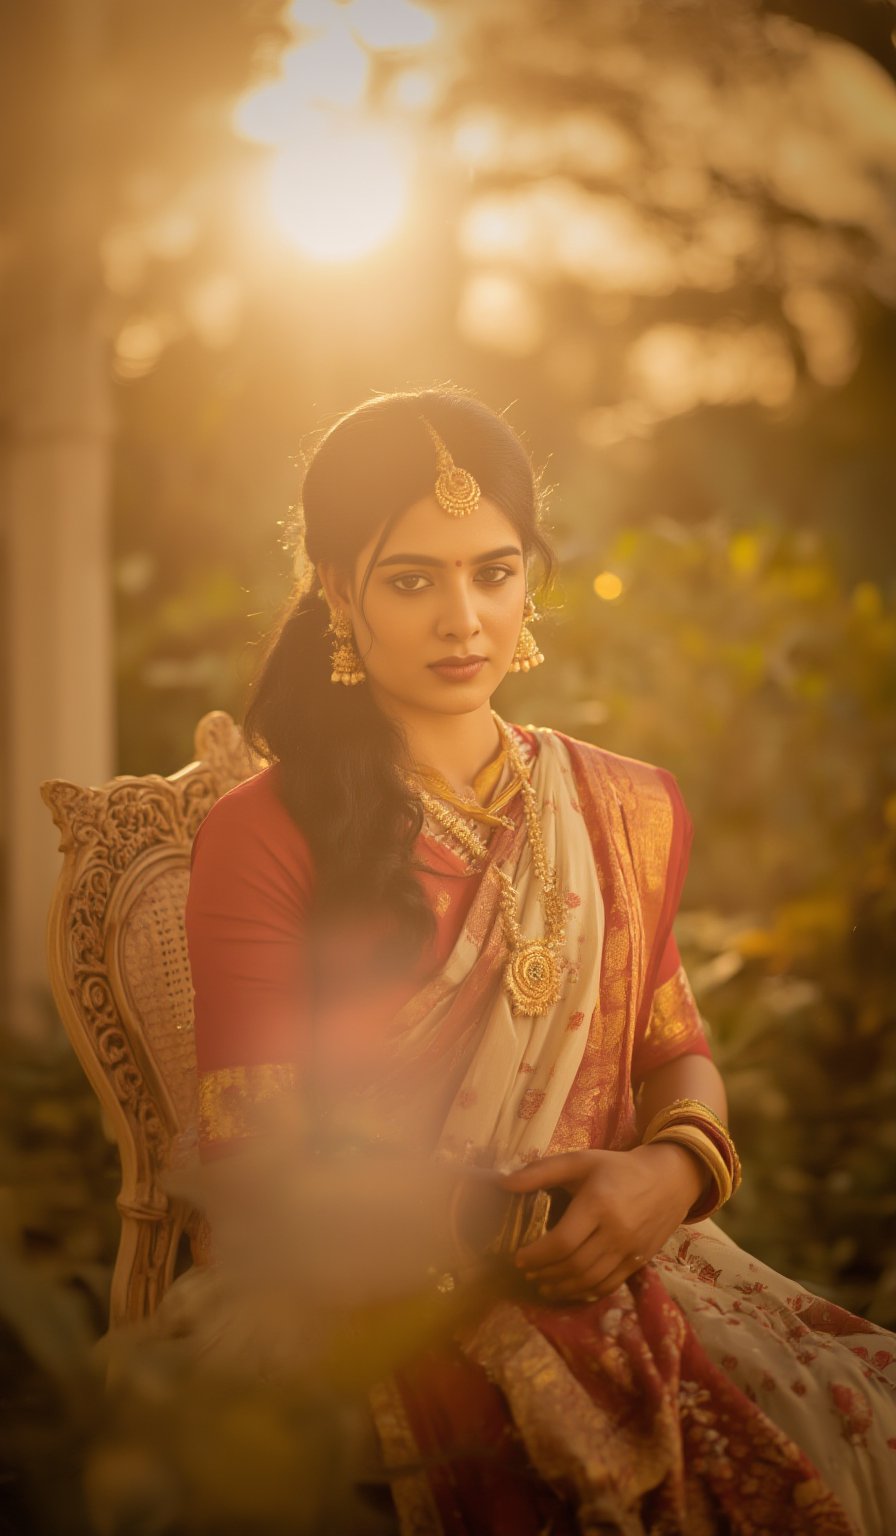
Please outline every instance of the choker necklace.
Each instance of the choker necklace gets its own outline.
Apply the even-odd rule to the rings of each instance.
[[[471,799],[457,792],[440,774],[426,765],[418,765],[415,771],[421,785],[441,802],[459,812],[466,818],[478,821],[489,827],[503,826],[511,830],[514,824],[511,818],[501,813],[520,788],[520,778],[515,773],[506,787],[485,803],[475,798]],[[495,769],[494,782],[499,781],[508,756],[505,747],[494,763],[489,765],[489,770]]]
[[[519,926],[517,894],[510,876],[496,865],[492,866],[500,884],[500,910],[509,957],[502,977],[514,1015],[534,1017],[545,1014],[558,1000],[562,987],[561,948],[565,939],[565,908],[555,869],[549,869],[538,814],[535,794],[528,771],[509,728],[493,710],[493,718],[501,736],[515,779],[519,780],[534,871],[540,885],[545,922],[544,937],[525,939]],[[420,801],[425,812],[450,835],[477,864],[486,861],[488,847],[462,817],[409,776],[405,781]]]

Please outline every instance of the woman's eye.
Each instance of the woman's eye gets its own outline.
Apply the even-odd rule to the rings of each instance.
[[[407,573],[393,579],[391,583],[396,590],[407,593],[420,591],[425,586],[430,584],[420,573]]]
[[[502,584],[512,573],[508,568],[501,566],[489,566],[482,569],[479,574],[486,584],[495,585]]]

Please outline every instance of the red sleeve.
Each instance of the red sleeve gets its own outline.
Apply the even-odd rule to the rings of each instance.
[[[664,772],[673,807],[674,824],[663,913],[657,937],[657,953],[650,982],[649,1004],[645,1001],[636,1031],[632,1062],[632,1082],[635,1092],[649,1073],[682,1055],[699,1055],[712,1059],[705,1026],[682,964],[672,926],[686,878],[693,835],[693,824],[677,783],[672,775]]]
[[[670,936],[664,951],[658,982],[654,990],[646,1028],[635,1049],[632,1067],[632,1080],[635,1090],[650,1072],[683,1055],[699,1055],[711,1059],[712,1055],[705,1026],[696,1003],[673,936]]]
[[[307,991],[305,922],[311,885],[311,863],[305,839],[276,795],[269,770],[228,793],[211,808],[194,841],[186,915],[186,931],[194,991],[194,1012],[199,1091],[199,1136],[202,1155],[214,1155],[252,1132],[262,1106],[281,1090],[293,1087],[303,1047]]]

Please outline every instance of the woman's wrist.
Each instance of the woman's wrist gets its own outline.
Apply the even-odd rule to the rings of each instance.
[[[632,1150],[652,1160],[660,1177],[668,1180],[683,1203],[685,1210],[690,1210],[705,1192],[711,1180],[711,1174],[698,1155],[687,1148],[672,1142],[656,1142],[640,1145]]]

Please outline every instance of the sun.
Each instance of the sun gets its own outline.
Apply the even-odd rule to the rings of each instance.
[[[409,202],[409,169],[396,136],[374,126],[332,128],[319,121],[315,134],[299,144],[282,148],[271,168],[269,186],[273,218],[280,229],[301,252],[324,263],[354,260],[381,246],[400,226]]]
[[[435,24],[429,14],[403,0],[354,0],[350,5],[335,5],[329,0],[306,0],[292,9],[305,30],[301,40],[282,57],[280,78],[251,92],[239,102],[233,119],[239,132],[274,151],[267,173],[271,220],[292,245],[309,258],[322,263],[352,262],[383,246],[400,228],[409,209],[413,166],[411,136],[386,122],[374,121],[365,110],[372,49],[418,48],[432,38]]]

